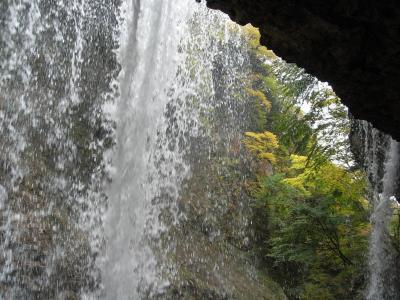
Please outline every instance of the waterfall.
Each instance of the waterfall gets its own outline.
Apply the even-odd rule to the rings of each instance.
[[[104,151],[112,146],[112,120],[105,118],[102,107],[115,92],[111,84],[116,78],[119,69],[115,54],[117,29],[118,1],[86,1],[82,0],[62,1],[13,0],[0,2],[0,122],[1,126],[0,139],[1,154],[0,163],[1,206],[0,213],[1,250],[0,255],[0,294],[2,299],[47,299],[85,297],[99,288],[100,270],[96,265],[96,259],[103,247],[102,217],[106,208],[106,196],[102,189],[107,178],[103,155]]]
[[[246,73],[242,67],[245,63],[246,49],[242,47],[242,41],[237,31],[230,34],[228,29],[234,25],[224,15],[207,9],[204,4],[199,5],[194,1],[181,0],[176,1],[153,0],[149,1],[126,1],[122,6],[120,45],[117,55],[121,65],[121,72],[117,80],[119,95],[114,104],[107,107],[112,119],[116,120],[116,147],[106,155],[112,163],[111,175],[112,181],[108,189],[109,209],[105,217],[105,226],[107,242],[106,253],[102,261],[103,297],[107,299],[144,299],[167,296],[165,290],[178,281],[180,264],[194,264],[194,258],[179,262],[174,258],[179,247],[184,248],[189,241],[177,241],[172,232],[179,234],[179,223],[187,218],[180,203],[182,189],[192,175],[192,165],[198,163],[194,157],[211,150],[212,142],[203,142],[208,133],[204,122],[218,106],[226,106],[226,117],[233,108],[228,106],[221,94],[245,89],[232,83],[243,79]],[[222,57],[221,44],[234,44],[239,52],[231,57]],[[231,76],[219,74],[226,90],[220,92],[215,73],[224,71]],[[237,128],[240,123],[236,118],[234,126],[227,118],[225,127]],[[196,143],[203,138],[202,149],[196,149]],[[216,61],[220,61],[221,66],[215,66]],[[203,265],[207,258],[201,258]]]
[[[113,181],[108,192],[110,208],[107,217],[106,229],[108,237],[107,261],[104,267],[104,282],[107,299],[127,299],[127,294],[136,299],[154,285],[161,286],[166,283],[158,282],[159,275],[155,255],[149,244],[152,235],[157,234],[164,229],[158,219],[163,203],[154,203],[163,189],[168,189],[171,199],[176,200],[180,182],[187,172],[187,167],[183,162],[179,152],[170,151],[165,158],[169,162],[164,164],[165,170],[155,169],[155,155],[164,150],[163,145],[159,145],[158,136],[164,133],[165,119],[163,119],[166,105],[171,98],[178,96],[180,87],[175,76],[182,54],[177,50],[184,33],[185,23],[189,16],[190,3],[186,1],[153,1],[125,1],[123,8],[121,40],[118,54],[122,69],[118,80],[120,95],[116,102],[115,112],[117,144],[115,151],[112,155],[113,167],[112,175]],[[169,178],[162,178],[160,172],[166,172]],[[176,170],[178,163],[181,167],[180,173]],[[164,138],[163,142],[169,142]]]
[[[207,166],[220,158],[215,153],[240,148],[241,132],[250,126],[246,116],[250,105],[244,101],[235,103],[230,100],[244,92],[244,82],[250,65],[239,29],[225,16],[191,0],[118,0],[74,1],[26,0],[7,0],[0,3],[0,121],[1,125],[0,190],[0,297],[6,299],[135,299],[165,298],[169,287],[187,289],[182,278],[182,266],[188,270],[194,265],[212,285],[212,297],[227,297],[235,288],[228,274],[231,257],[223,253],[211,254],[203,249],[190,249],[199,237],[204,245],[220,238],[220,216],[227,212],[228,200],[219,195],[217,200],[211,187],[205,186],[202,196],[208,202],[191,204],[189,187],[195,169],[207,177]],[[248,205],[241,203],[237,215],[237,222],[230,225],[240,245],[247,243],[249,222],[241,213],[249,213]],[[200,235],[182,235],[189,218],[198,218]],[[243,259],[246,271],[234,276],[248,276],[248,287],[252,290],[256,275],[251,265]],[[226,169],[226,161],[217,162]],[[224,170],[216,170],[221,177]]]
[[[399,294],[397,288],[397,273],[395,251],[392,246],[390,236],[390,228],[394,206],[398,205],[395,197],[398,181],[399,161],[399,143],[375,129],[371,125],[366,122],[362,122],[363,134],[365,145],[364,153],[365,159],[364,163],[366,167],[369,180],[373,189],[370,197],[373,210],[371,218],[372,230],[370,239],[369,262],[370,269],[368,291],[367,289],[366,299],[397,299]]]
[[[275,294],[279,300],[287,298],[269,278],[260,277],[253,258],[247,253],[252,235],[251,200],[246,190],[252,167],[241,144],[243,132],[257,130],[254,104],[246,92],[253,65],[241,29],[220,12],[212,11],[193,0],[5,0],[0,3],[0,253],[0,299],[221,299],[256,299]],[[398,299],[395,253],[390,242],[389,230],[398,181],[399,144],[364,124],[365,162],[372,188],[371,198],[373,207],[370,257],[370,282],[366,297],[370,299]]]

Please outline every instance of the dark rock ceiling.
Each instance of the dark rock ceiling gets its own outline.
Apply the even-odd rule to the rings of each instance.
[[[220,10],[228,14],[233,20],[242,25],[250,23],[259,28],[262,36],[261,42],[288,62],[294,62],[321,80],[329,82],[355,118],[371,121],[374,126],[400,140],[400,2],[389,0],[382,1],[360,0],[285,0],[207,0],[207,5],[211,8]]]

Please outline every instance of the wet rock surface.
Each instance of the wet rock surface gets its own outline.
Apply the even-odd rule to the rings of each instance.
[[[110,85],[119,72],[119,66],[113,51],[117,46],[114,36],[117,22],[117,1],[98,1],[85,4],[76,0],[70,3],[47,1],[25,1],[18,3],[4,0],[0,5],[0,26],[2,30],[0,41],[0,145],[1,152],[0,159],[0,299],[79,299],[82,294],[89,294],[98,289],[101,275],[94,263],[103,245],[101,236],[98,240],[94,229],[101,228],[100,209],[105,206],[106,197],[102,190],[105,173],[102,159],[104,150],[110,148],[112,143],[110,122],[106,121],[101,107],[112,92]]]
[[[266,272],[260,266],[259,258],[254,250],[255,242],[255,229],[252,223],[253,215],[253,200],[248,194],[247,187],[254,178],[251,178],[251,158],[238,143],[241,136],[237,136],[230,141],[225,141],[209,153],[206,146],[210,142],[202,139],[192,142],[190,158],[194,175],[186,183],[179,201],[180,208],[185,217],[163,238],[164,249],[169,249],[169,259],[174,267],[174,275],[167,290],[153,298],[158,299],[244,299],[283,300],[287,299],[280,286],[272,280]]]

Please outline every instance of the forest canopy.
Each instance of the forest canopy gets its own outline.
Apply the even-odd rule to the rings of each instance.
[[[256,251],[262,259],[267,273],[271,274],[282,286],[290,299],[360,299],[365,283],[365,273],[369,231],[369,205],[365,198],[366,188],[366,180],[363,172],[356,167],[349,147],[348,136],[350,125],[346,110],[329,85],[321,83],[294,65],[287,64],[258,42],[260,37],[257,29],[247,25],[243,31],[249,47],[249,55],[254,67],[246,91],[254,102],[257,130],[244,133],[243,144],[257,164],[269,163],[274,171],[268,173],[256,171],[255,182],[250,185],[249,192],[254,200],[254,220],[257,238]]]

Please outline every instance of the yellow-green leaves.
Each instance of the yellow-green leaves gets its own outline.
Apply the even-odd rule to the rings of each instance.
[[[258,90],[248,89],[246,89],[247,92],[249,96],[253,98],[261,104],[267,112],[271,112],[270,111],[272,107],[271,102],[269,101],[264,93]]]
[[[260,38],[261,36],[259,31],[258,28],[254,27],[250,24],[243,27],[243,31],[248,40],[249,45],[252,50],[257,54],[266,58],[273,59],[277,59],[276,55],[270,50],[267,47],[260,45]]]
[[[286,177],[283,182],[293,187],[299,191],[302,195],[307,196],[311,195],[307,187],[307,180],[310,174],[311,170],[306,168],[307,162],[307,157],[299,155],[290,155],[290,165],[287,172]]]
[[[253,49],[257,49],[260,45],[260,38],[261,36],[259,31],[258,28],[254,27],[250,25],[247,25],[243,27],[243,29],[244,33],[247,38],[249,42],[250,47]]]
[[[272,163],[272,164],[276,163],[276,158],[273,151],[279,147],[279,144],[276,136],[272,133],[268,131],[265,131],[260,133],[252,132],[246,132],[245,135],[244,143],[247,149],[256,156],[261,159],[265,159]]]

